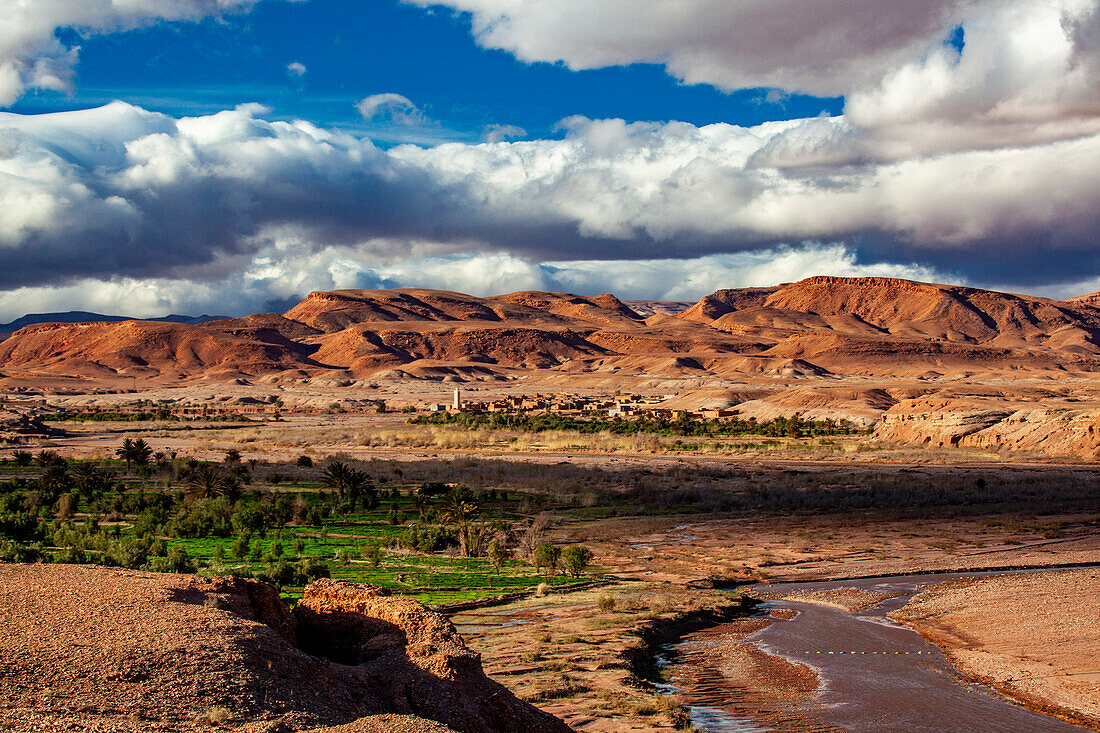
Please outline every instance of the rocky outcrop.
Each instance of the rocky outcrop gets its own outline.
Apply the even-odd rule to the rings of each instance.
[[[285,733],[338,726],[337,731],[455,731],[462,733],[523,730],[556,732],[569,730],[560,721],[522,702],[483,674],[477,655],[468,650],[446,620],[409,599],[387,597],[371,587],[327,582],[309,589],[302,609],[292,615],[271,587],[252,581],[156,574],[105,568],[56,565],[0,565],[0,727],[6,730],[185,731],[209,729],[212,720],[247,733]]]
[[[1053,456],[1074,457],[1090,460],[1100,459],[1100,406],[1079,404],[1052,399],[1041,405],[1027,404],[1011,397],[963,398],[931,396],[902,401],[884,413],[875,431],[875,438],[887,441],[937,447],[956,446],[1017,453],[1032,452]]]
[[[451,622],[409,598],[391,597],[385,589],[323,578],[307,587],[295,610],[300,646],[309,652],[355,667],[369,677],[371,688],[384,691],[393,712],[408,713],[439,721],[460,732],[473,733],[480,731],[569,731],[565,724],[512,696],[505,688],[484,676],[479,655],[466,647]]]

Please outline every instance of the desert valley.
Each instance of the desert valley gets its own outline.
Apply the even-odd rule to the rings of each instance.
[[[0,0],[0,733],[79,733],[1100,733],[1100,72],[1100,0]]]
[[[1090,296],[1061,301],[900,280],[818,277],[776,287],[718,291],[691,305],[533,292],[483,298],[432,290],[316,292],[286,312],[187,324],[140,321],[31,324],[0,343],[7,446],[3,468],[4,597],[6,701],[0,719],[15,730],[515,730],[873,730],[885,718],[898,730],[938,730],[961,715],[984,715],[983,730],[1100,728],[1096,638],[1086,633],[1100,598],[1100,496],[1093,464],[1100,449],[1100,308]],[[896,692],[914,684],[934,690],[941,717],[913,713],[919,703]],[[867,674],[881,656],[882,699],[866,697],[847,659]],[[889,638],[861,638],[863,628],[891,629]],[[306,680],[328,679],[321,697]]]

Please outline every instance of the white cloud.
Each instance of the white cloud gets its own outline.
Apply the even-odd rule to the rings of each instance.
[[[286,70],[292,77],[301,78],[307,73],[307,68],[302,62],[292,62],[287,65]]]
[[[83,36],[130,30],[163,21],[196,21],[205,17],[248,10],[257,0],[0,0],[0,107],[12,104],[29,88],[68,91],[71,87],[79,48],[65,46],[55,35],[56,30],[72,28]]]
[[[619,0],[405,0],[421,6],[444,5],[469,14],[473,34],[483,46],[507,50],[523,61],[562,62],[576,70],[644,62],[663,64],[669,73],[688,83],[706,83],[728,91],[760,87],[846,98],[846,120],[859,134],[859,150],[842,153],[887,158],[966,149],[1042,143],[1100,132],[1100,4],[1097,0],[907,0],[902,11],[894,0],[687,0],[641,3]],[[947,41],[961,28],[965,42],[961,53]]]
[[[678,261],[759,251],[776,263],[793,261],[784,246],[820,241],[834,270],[843,264],[828,243],[843,243],[864,263],[924,263],[929,270],[904,267],[897,272],[949,272],[972,281],[1050,284],[1100,274],[1100,258],[1094,235],[1100,221],[1100,135],[1017,148],[957,152],[851,165],[816,149],[817,140],[843,141],[847,128],[844,119],[799,120],[752,127],[569,119],[563,139],[379,149],[367,139],[297,121],[266,122],[263,108],[250,105],[208,116],[176,119],[116,102],[101,109],[33,116],[0,114],[0,287],[61,285],[83,279],[152,278],[214,283],[251,271],[259,263],[294,283],[293,293],[357,279],[367,269],[383,280],[403,262],[474,252],[500,257],[501,281],[487,264],[466,270],[488,284],[551,277],[515,262],[568,262],[579,287],[585,261],[625,263],[617,270],[599,264],[592,273],[671,272],[660,265],[627,264],[662,258]],[[302,266],[325,253],[353,252],[371,262],[342,266],[349,256]],[[813,167],[778,167],[786,159],[805,160],[817,154]],[[704,271],[686,270],[677,276],[685,282],[704,282]],[[786,278],[778,264],[768,279]],[[791,272],[811,269],[801,258]],[[724,273],[722,261],[701,259]]]
[[[386,122],[397,125],[418,126],[423,124],[428,120],[418,107],[406,97],[395,93],[382,93],[369,96],[363,99],[355,105],[357,109],[365,120],[370,121]]]
[[[831,96],[874,82],[944,40],[973,10],[1002,3],[1008,0],[907,0],[903,12],[894,0],[687,0],[636,3],[628,0],[405,0],[420,6],[444,5],[469,14],[473,33],[482,46],[507,50],[523,61],[562,62],[576,70],[644,62],[664,64],[670,73],[688,83],[707,83],[728,90],[757,87],[774,87]]]
[[[262,252],[245,269],[214,281],[147,278],[86,279],[70,285],[57,287],[25,287],[0,293],[0,321],[10,321],[29,312],[76,310],[141,317],[157,317],[170,313],[236,315],[284,308],[316,289],[422,287],[450,290],[483,296],[526,290],[562,291],[589,294],[611,292],[623,298],[694,300],[721,288],[771,285],[821,274],[848,276],[890,276],[942,282],[951,278],[926,268],[885,264],[857,264],[855,252],[838,245],[819,245],[681,260],[536,262],[506,253],[477,253],[453,256],[421,257],[382,263],[362,250],[336,247],[317,251],[290,240]]]
[[[483,136],[486,142],[492,143],[506,141],[526,137],[528,133],[524,128],[508,124],[490,124],[484,128]]]

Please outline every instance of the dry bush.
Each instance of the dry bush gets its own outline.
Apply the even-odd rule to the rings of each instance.
[[[213,706],[207,710],[204,717],[206,721],[211,724],[220,726],[225,725],[231,721],[233,717],[232,712],[227,708],[220,706]]]

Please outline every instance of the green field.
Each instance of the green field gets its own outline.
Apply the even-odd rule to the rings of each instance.
[[[158,454],[135,458],[141,465],[112,460],[66,462],[43,452],[31,458],[28,453],[0,465],[0,559],[9,561],[92,563],[159,571],[254,577],[274,583],[292,601],[310,579],[323,576],[378,585],[431,604],[462,601],[579,582],[556,568],[536,568],[515,548],[530,519],[518,510],[527,497],[518,491],[477,492],[438,483],[415,485],[375,485],[353,467],[333,462],[315,469],[292,465],[259,467],[279,476],[277,483],[258,481],[240,461],[215,464],[178,460]],[[333,478],[333,466],[343,469],[342,478]]]

